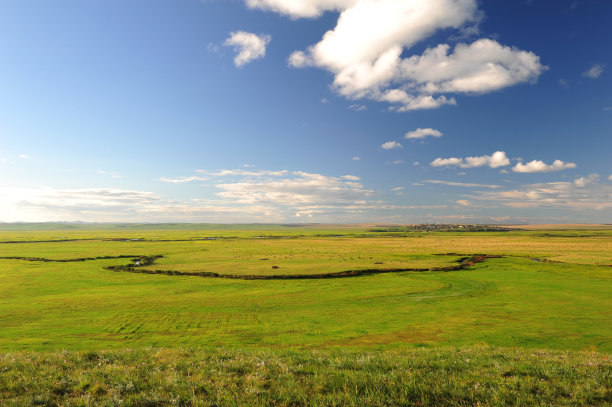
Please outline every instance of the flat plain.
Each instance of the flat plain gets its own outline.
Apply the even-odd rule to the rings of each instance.
[[[599,372],[589,404],[610,403],[610,363],[608,355],[612,348],[612,229],[544,229],[474,232],[425,232],[398,228],[261,226],[227,227],[177,227],[163,226],[79,228],[56,230],[7,230],[0,232],[0,351],[0,377],[6,389],[0,396],[17,406],[31,388],[12,377],[17,362],[27,371],[24,355],[35,366],[48,354],[60,361],[62,352],[80,351],[78,361],[86,354],[111,355],[139,355],[150,364],[162,352],[202,352],[214,359],[224,352],[250,360],[271,359],[292,364],[299,359],[368,357],[383,363],[392,351],[409,359],[432,357],[437,353],[469,352],[471,359],[485,363],[482,355],[548,352],[556,358],[580,359],[584,353]],[[57,395],[49,383],[33,391],[51,404],[61,401],[111,400],[111,390],[73,386]],[[232,404],[292,404],[289,399],[244,398],[221,398],[194,396],[188,405],[225,402]],[[363,394],[326,399],[315,391],[296,405],[319,399],[322,405],[360,403]],[[443,399],[432,396],[425,399],[396,399],[388,403],[445,404]],[[459,403],[507,404],[505,399],[463,397]],[[576,394],[570,397],[553,396],[554,404],[577,403]],[[170,404],[171,390],[154,398],[162,405]],[[585,377],[577,376],[575,381],[561,385],[573,387]],[[258,370],[254,364],[242,373]]]

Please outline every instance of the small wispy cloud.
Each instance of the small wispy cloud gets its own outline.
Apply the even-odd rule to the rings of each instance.
[[[396,192],[398,191],[402,191],[406,188],[402,187],[395,187],[390,190]]]
[[[599,182],[600,178],[599,174],[595,173],[591,173],[593,174],[590,174],[586,177],[582,177],[578,178],[573,181],[574,185],[581,188],[590,185],[596,184]]]
[[[390,141],[383,143],[381,146],[382,149],[386,150],[397,149],[402,148],[402,145],[396,141]]]
[[[211,42],[209,42],[206,48],[208,52],[214,53],[218,53],[220,49],[221,48],[217,45]]]
[[[185,176],[181,177],[170,178],[166,177],[159,177],[158,181],[167,183],[171,183],[178,184],[191,182],[196,181],[205,181],[209,180],[209,178],[196,176]]]
[[[357,111],[364,111],[368,110],[367,106],[359,104],[352,104],[348,106],[348,110],[349,109]]]
[[[577,167],[576,163],[566,163],[560,160],[556,160],[550,165],[547,164],[540,160],[534,160],[525,164],[521,163],[517,163],[512,169],[513,172],[522,173],[554,172]]]
[[[458,158],[453,157],[449,158],[437,158],[429,164],[434,167],[451,166],[457,166],[461,168],[470,168],[486,166],[493,168],[510,165],[510,161],[507,157],[505,152],[501,151],[497,151],[491,155],[487,155],[474,157]]]
[[[477,188],[498,189],[502,187],[499,185],[484,184],[472,183],[456,182],[440,180],[423,180],[423,182],[433,184],[437,184],[449,186],[465,187],[472,188]]]
[[[467,200],[457,200],[456,203],[462,206],[468,207],[469,205],[470,207],[470,202]]]
[[[241,176],[254,177],[259,177],[268,176],[275,177],[287,175],[289,171],[287,170],[269,171],[271,170],[256,170],[234,169],[224,169],[217,171],[210,171],[200,169],[195,171],[198,173],[203,174],[209,177]]]
[[[422,139],[428,137],[435,137],[437,138],[442,137],[443,133],[438,130],[436,130],[432,128],[417,128],[416,130],[405,133],[405,138],[408,139]]]
[[[359,181],[361,178],[357,176],[351,175],[343,175],[345,176],[341,176],[341,178],[352,181]]]
[[[118,179],[123,177],[123,176],[113,171],[113,172],[102,170],[98,170],[97,172],[98,174],[110,176],[112,178]]]
[[[588,78],[592,79],[596,79],[599,78],[604,71],[605,67],[605,64],[603,64],[599,63],[594,65],[589,69],[587,71],[583,72],[582,76]]]
[[[359,161],[361,158],[358,156],[354,156],[350,159],[354,161]]]
[[[30,156],[25,154],[20,154],[19,153],[18,158],[22,159],[26,159],[30,158]]]
[[[224,43],[225,46],[233,46],[238,53],[234,59],[234,63],[238,68],[256,59],[262,58],[265,56],[267,44],[271,41],[271,36],[266,34],[259,35],[252,33],[241,31],[237,31],[231,33]]]
[[[395,160],[390,163],[393,165],[400,165],[405,163],[405,161],[400,159],[396,160]]]

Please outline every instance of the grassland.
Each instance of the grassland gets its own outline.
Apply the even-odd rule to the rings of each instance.
[[[600,354],[591,352],[582,353],[479,347],[373,351],[337,348],[326,350],[265,350],[237,351],[233,350],[151,349],[91,352],[27,353],[11,353],[0,355],[0,398],[6,406],[41,405],[55,406],[59,405],[212,406],[258,406],[275,405],[298,406],[399,406],[552,405],[556,406],[605,405],[610,402],[610,361]]]
[[[612,229],[519,230],[506,232],[416,232],[354,227],[171,227],[144,227],[75,228],[0,231],[0,369],[0,395],[9,405],[101,402],[112,404],[113,397],[137,404],[182,402],[189,404],[275,404],[363,404],[521,404],[603,404],[611,402],[609,353],[612,349]],[[331,279],[255,280],[208,278],[210,274],[243,276],[307,276],[361,270],[388,271],[384,273]],[[178,275],[130,273],[117,266],[134,267],[133,259],[159,255],[152,263],[131,270],[172,271]],[[350,373],[327,361],[338,359],[353,367],[363,357],[363,368]],[[464,258],[476,254],[493,255],[481,262],[457,267]],[[174,359],[175,383],[165,383],[169,357]],[[130,383],[138,389],[114,391],[116,383]],[[459,367],[464,359],[478,361],[472,370]],[[205,381],[206,392],[197,397],[198,376]],[[48,375],[28,374],[36,369],[48,369]],[[61,380],[68,383],[65,390],[53,390]],[[261,372],[261,361],[277,370]],[[157,371],[145,380],[139,371]],[[108,367],[118,376],[101,375]],[[301,369],[311,370],[309,374],[294,376]],[[89,384],[65,379],[77,376]],[[245,397],[232,399],[234,390]],[[239,369],[232,360],[245,361]]]

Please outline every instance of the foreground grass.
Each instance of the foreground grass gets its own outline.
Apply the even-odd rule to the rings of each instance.
[[[464,347],[452,348],[397,350],[266,350],[260,351],[171,349],[155,348],[92,352],[28,353],[0,353],[0,404],[8,406],[34,405],[63,406],[109,405],[184,406],[229,405],[281,405],[285,406],[348,405],[410,405],[429,406],[462,405],[609,405],[612,401],[612,366],[609,356],[599,353],[522,350],[513,348]]]

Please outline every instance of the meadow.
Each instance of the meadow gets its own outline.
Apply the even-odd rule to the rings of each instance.
[[[0,234],[0,399],[8,405],[112,403],[123,400],[133,404],[154,405],[272,404],[291,405],[370,404],[389,405],[516,404],[610,404],[610,352],[612,348],[612,228],[573,229],[569,228],[474,232],[428,232],[375,227],[146,225],[50,228],[44,225],[34,228],[6,227]],[[145,381],[134,365],[141,360],[144,371],[166,372],[170,358],[174,364],[174,386],[164,381],[169,376],[155,373]],[[133,383],[131,391],[113,391],[113,375],[99,376],[111,364],[117,383]],[[197,398],[197,382],[186,377],[200,376],[208,388]],[[334,369],[334,359],[358,368],[352,372]],[[273,364],[278,371],[262,375],[261,362]],[[467,359],[479,362],[472,369],[461,368]],[[238,399],[222,392],[242,389]],[[228,360],[243,360],[245,365],[237,369]],[[310,370],[300,377],[287,372]],[[87,385],[68,378],[81,376]],[[57,391],[58,380],[69,384]],[[389,387],[375,384],[387,379]]]

